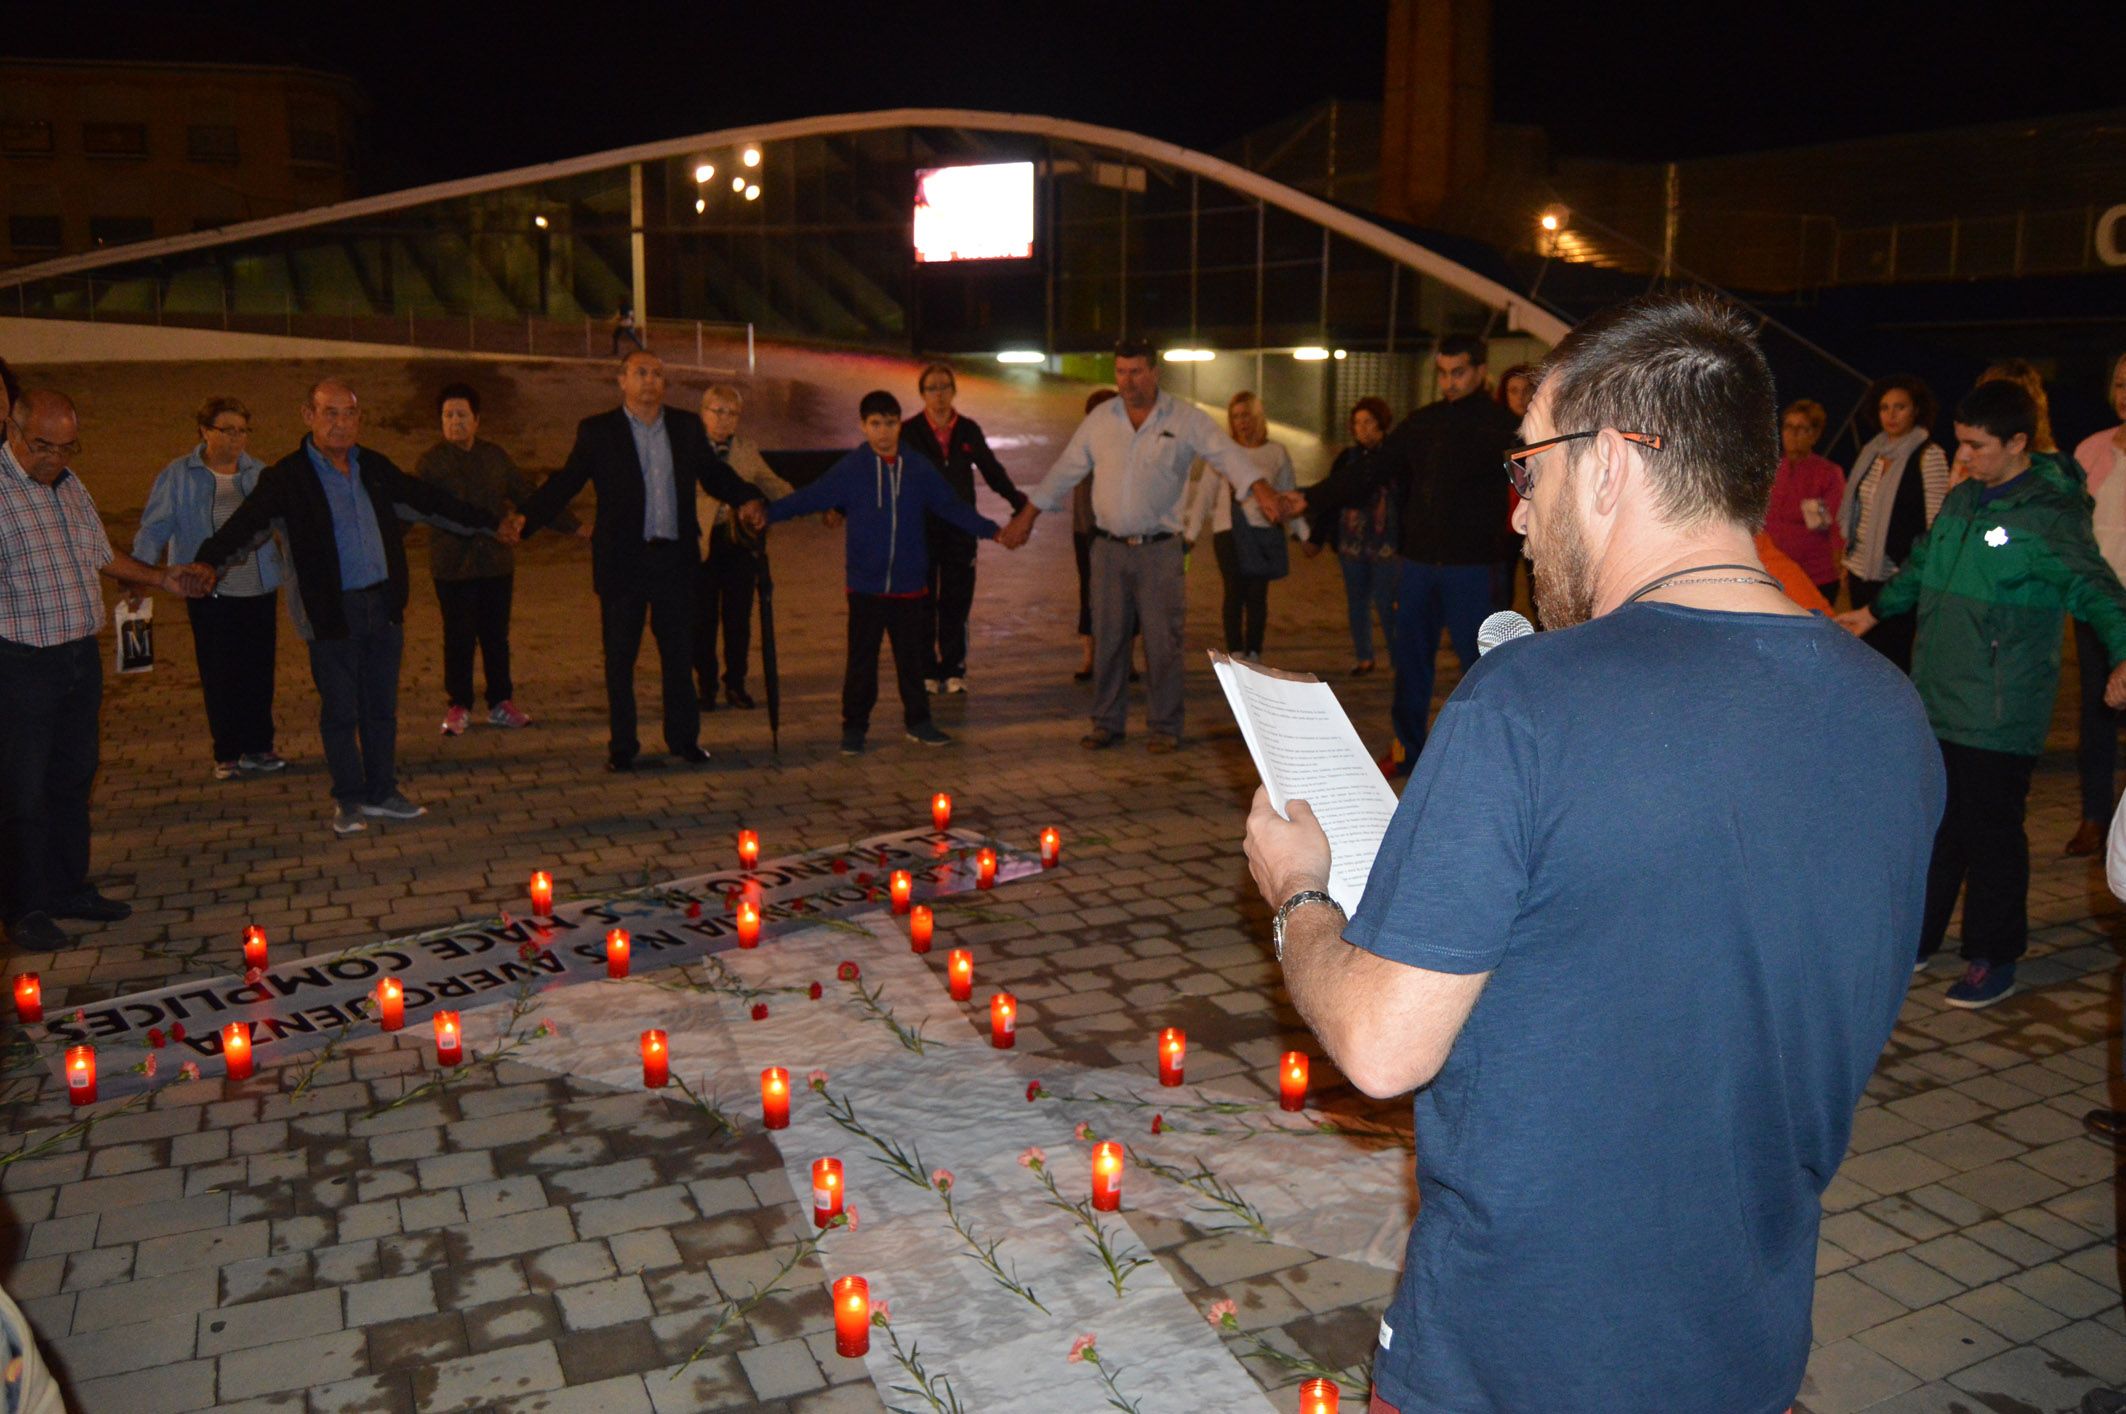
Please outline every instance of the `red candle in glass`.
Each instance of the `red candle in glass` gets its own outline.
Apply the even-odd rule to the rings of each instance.
[[[84,1044],[69,1047],[66,1052],[66,1075],[70,1104],[77,1107],[94,1103],[97,1097],[97,1071],[94,1047]]]
[[[749,871],[756,867],[760,851],[759,837],[753,829],[741,829],[737,836],[737,852],[742,866]]]
[[[1340,1398],[1340,1389],[1332,1380],[1316,1378],[1301,1383],[1300,1390],[1299,1408],[1300,1414],[1337,1414]]]
[[[1304,1054],[1294,1051],[1283,1054],[1280,1065],[1280,1106],[1283,1110],[1296,1112],[1304,1108],[1308,1088],[1309,1060]]]
[[[629,976],[631,957],[631,935],[628,929],[616,927],[607,931],[605,944],[608,978],[621,979]]]
[[[897,914],[905,914],[910,910],[912,898],[912,877],[908,870],[894,870],[890,879],[890,894],[892,911]]]
[[[380,1026],[383,1031],[396,1031],[402,1028],[404,1023],[404,999],[403,986],[396,978],[385,978],[380,981],[376,992]]]
[[[926,953],[930,950],[934,929],[934,915],[930,905],[912,905],[910,913],[910,932],[911,950],[916,954]]]
[[[24,1024],[34,1024],[43,1021],[40,974],[32,972],[18,975],[14,983],[14,1000],[18,1021]]]
[[[662,1030],[653,1028],[642,1032],[641,1043],[645,1088],[665,1088],[669,1081],[669,1055],[666,1033]]]
[[[244,929],[242,947],[246,969],[255,968],[264,969],[268,964],[268,950],[265,930],[261,926],[253,924]]]
[[[954,1001],[970,1001],[973,973],[973,961],[970,951],[963,949],[955,949],[949,954],[948,969],[949,995]]]
[[[871,1319],[867,1280],[863,1277],[851,1275],[837,1279],[833,1284],[836,1354],[845,1358],[860,1358],[868,1352]]]
[[[736,916],[736,927],[739,946],[744,949],[757,948],[761,930],[761,921],[759,909],[754,903],[742,900],[738,906]]]
[[[995,881],[997,870],[997,856],[994,848],[984,847],[977,851],[976,859],[977,869],[977,884],[980,889],[990,889]]]
[[[529,888],[532,913],[535,918],[550,919],[552,915],[553,895],[552,879],[548,871],[538,870],[531,874]]]
[[[1091,1199],[1093,1208],[1100,1211],[1115,1211],[1119,1209],[1124,1159],[1122,1146],[1113,1141],[1102,1141],[1095,1146],[1092,1161]]]
[[[437,1011],[433,1016],[438,1065],[445,1067],[454,1067],[462,1061],[463,1051],[460,1017],[458,1011]]]
[[[993,996],[991,1006],[992,1042],[993,1048],[1008,1049],[1015,1047],[1017,1009],[1015,999],[1009,992],[999,992]]]
[[[1186,1041],[1184,1030],[1178,1028],[1169,1027],[1161,1030],[1158,1039],[1158,1070],[1159,1082],[1162,1086],[1175,1087],[1183,1084]]]
[[[227,1076],[233,1080],[242,1080],[251,1077],[254,1067],[251,1036],[248,1023],[234,1022],[222,1027],[223,1052]]]
[[[942,833],[948,828],[952,813],[952,797],[948,794],[941,791],[933,795],[931,802],[931,812],[936,830]]]
[[[1048,826],[1041,831],[1039,839],[1041,861],[1044,868],[1053,868],[1060,862],[1060,833],[1054,826]]]
[[[824,1229],[843,1209],[843,1176],[841,1160],[834,1158],[818,1158],[812,1165],[813,1199],[815,1226]]]
[[[783,1067],[771,1066],[761,1072],[761,1084],[763,1121],[765,1129],[776,1130],[788,1128],[790,1113],[790,1096],[788,1071]]]

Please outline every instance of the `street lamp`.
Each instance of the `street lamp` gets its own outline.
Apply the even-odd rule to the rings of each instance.
[[[761,152],[757,147],[749,146],[743,150],[741,157],[744,165],[749,168],[759,167],[761,160]]]
[[[704,162],[696,166],[693,174],[696,184],[704,184],[714,178],[716,170],[713,164]]]
[[[750,202],[758,199],[761,193],[761,189],[758,184],[748,184],[744,190],[744,199]]]

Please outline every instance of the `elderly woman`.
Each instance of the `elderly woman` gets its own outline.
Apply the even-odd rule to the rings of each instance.
[[[1852,608],[1869,607],[1909,554],[1912,544],[1931,526],[1949,489],[1949,460],[1941,447],[1930,440],[1930,426],[1936,412],[1935,399],[1924,383],[1911,375],[1894,375],[1875,384],[1863,406],[1872,409],[1881,429],[1862,446],[1847,481],[1838,521],[1846,546],[1844,565]],[[1909,674],[1916,623],[1914,614],[1904,614],[1880,621],[1864,638]]]
[[[1204,472],[1193,483],[1183,513],[1183,534],[1192,545],[1208,520],[1212,530],[1214,550],[1224,584],[1222,612],[1226,652],[1259,661],[1265,636],[1268,584],[1286,572],[1281,566],[1268,574],[1235,533],[1251,533],[1255,543],[1274,537],[1277,549],[1271,556],[1282,564],[1284,528],[1272,525],[1251,502],[1240,506],[1240,521],[1234,519],[1235,498],[1223,477]],[[1262,400],[1251,391],[1240,391],[1228,401],[1229,433],[1269,481],[1273,491],[1281,493],[1296,490],[1296,473],[1285,447],[1268,439],[1268,423]]]
[[[214,778],[227,781],[245,772],[272,772],[287,764],[275,751],[273,707],[277,629],[275,592],[284,577],[280,548],[270,532],[263,532],[225,568],[212,596],[186,599],[211,741]],[[205,400],[195,416],[201,440],[192,450],[170,462],[155,478],[132,548],[134,557],[150,564],[190,564],[201,542],[222,526],[255,487],[264,464],[247,451],[252,416],[242,400],[219,395]]]
[[[2082,666],[2079,756],[2081,795],[2081,824],[2065,850],[2068,855],[2094,855],[2104,847],[2106,828],[2113,813],[2120,715],[2103,704],[2106,654],[2093,628],[2075,619],[2076,662]],[[2094,501],[2093,528],[2100,551],[2116,573],[2126,574],[2126,353],[2113,361],[2108,382],[2109,401],[2121,423],[2090,435],[2075,447],[2075,462]]]
[[[1353,443],[1337,456],[1327,477],[1306,490],[1312,533],[1306,552],[1312,556],[1325,544],[1337,550],[1347,594],[1347,609],[1354,650],[1353,676],[1369,675],[1376,669],[1371,624],[1377,614],[1385,642],[1393,644],[1397,576],[1398,511],[1389,467],[1376,454],[1393,419],[1386,401],[1370,395],[1355,402],[1348,423]]]
[[[1839,590],[1837,508],[1843,504],[1845,479],[1842,469],[1813,451],[1828,421],[1822,404],[1804,398],[1788,405],[1781,417],[1782,458],[1770,494],[1765,529],[1776,547],[1795,562],[1828,603],[1835,604]]]

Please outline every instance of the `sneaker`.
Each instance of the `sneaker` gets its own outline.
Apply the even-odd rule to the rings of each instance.
[[[840,754],[846,757],[855,757],[865,753],[865,734],[859,731],[845,730],[842,735],[840,746]]]
[[[469,711],[464,706],[451,705],[447,711],[441,725],[441,733],[446,736],[459,736],[467,729],[470,719]]]
[[[2015,963],[1991,964],[1980,961],[1972,961],[1959,981],[1948,988],[1944,998],[1948,1005],[1966,1009],[1982,1009],[2003,1000],[2015,991]]]
[[[272,750],[263,752],[246,753],[241,756],[238,763],[243,770],[264,773],[274,772],[284,769],[288,764],[285,759]]]
[[[949,695],[964,695],[967,691],[967,683],[964,676],[953,676],[945,679],[943,685],[945,693]]]
[[[938,695],[942,688],[941,680],[934,678],[925,678],[923,682],[926,693],[930,695]]]
[[[366,831],[368,827],[361,808],[343,803],[335,806],[332,822],[332,828],[335,835],[346,836]]]
[[[16,951],[51,952],[62,950],[72,945],[69,937],[45,912],[29,912],[7,926],[8,941]]]
[[[426,807],[414,804],[400,793],[395,792],[382,801],[374,803],[364,803],[360,808],[362,815],[401,820],[418,819],[427,813]]]
[[[517,707],[512,700],[505,700],[490,709],[487,721],[494,726],[508,728],[522,728],[531,725],[532,720]]]
[[[939,729],[931,722],[925,722],[906,728],[906,737],[909,742],[932,747],[941,747],[951,743],[953,738]]]
[[[213,776],[216,781],[223,781],[233,779],[239,776],[241,769],[240,762],[236,760],[216,761],[213,767]]]

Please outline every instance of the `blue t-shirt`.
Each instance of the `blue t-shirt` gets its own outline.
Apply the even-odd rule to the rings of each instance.
[[[1665,1414],[1779,1414],[1798,1392],[1807,1358],[1821,1194],[1842,1159],[1856,1105],[1904,999],[1920,931],[1925,873],[1946,787],[1938,749],[1915,690],[1889,662],[1824,618],[1725,613],[1641,603],[1574,628],[1509,642],[1481,659],[1443,708],[1401,801],[1346,939],[1391,960],[1439,972],[1491,974],[1441,1072],[1414,1100],[1420,1209],[1373,1369],[1383,1397],[1409,1411],[1658,1410]]]

